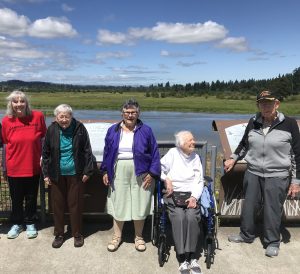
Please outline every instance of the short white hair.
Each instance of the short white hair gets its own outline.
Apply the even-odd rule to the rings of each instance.
[[[188,135],[192,135],[193,137],[193,135],[190,131],[184,130],[178,132],[174,135],[175,137],[175,143],[176,147],[181,148],[184,144],[186,141],[186,136]]]
[[[64,112],[65,112],[71,115],[72,117],[73,115],[73,111],[70,105],[66,104],[61,104],[57,106],[54,110],[54,116],[57,116],[59,113]]]

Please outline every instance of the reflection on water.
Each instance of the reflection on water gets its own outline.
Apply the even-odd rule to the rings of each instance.
[[[140,119],[152,128],[157,140],[174,140],[174,133],[180,130],[190,130],[198,141],[208,141],[208,144],[220,146],[220,142],[218,133],[212,130],[212,124],[213,120],[232,120],[249,119],[252,114],[241,115],[243,114],[224,114],[202,113],[193,113],[171,112],[149,111],[141,112]],[[74,117],[81,120],[115,120],[117,121],[121,119],[121,113],[118,111],[108,111],[86,110],[74,110]],[[54,117],[47,117],[46,121],[49,125]],[[0,119],[4,114],[3,109],[0,113]]]
[[[174,133],[183,130],[190,130],[195,136],[196,140],[201,141],[207,141],[211,145],[215,145],[220,146],[220,142],[218,133],[212,130],[212,124],[213,120],[226,120],[245,119],[249,119],[251,115],[223,114],[201,113],[164,112],[156,111],[146,111],[141,113],[140,118],[141,120],[152,128],[157,140],[174,140]],[[74,117],[84,120],[99,120],[97,119],[106,120],[121,120],[121,113],[117,111],[78,110],[80,111],[74,111]]]

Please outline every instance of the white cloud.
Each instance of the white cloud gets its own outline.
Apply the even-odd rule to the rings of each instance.
[[[104,85],[102,84],[109,85],[118,85],[123,86],[125,82],[130,85],[134,85],[138,82],[143,82],[153,83],[153,81],[157,81],[157,79],[151,76],[145,75],[147,76],[140,76],[121,74],[104,74],[90,75],[74,74],[70,75],[64,74],[54,74],[52,75],[48,75],[48,79],[52,79],[52,82],[59,83],[82,84],[92,83],[95,84]]]
[[[29,34],[34,37],[45,38],[69,37],[73,37],[77,35],[76,29],[75,31],[72,26],[65,18],[60,18],[48,17],[44,19],[39,19],[34,22],[30,27],[29,30]]]
[[[116,15],[114,14],[108,14],[110,15],[106,15],[102,20],[107,23],[108,22],[112,22],[116,20]]]
[[[0,75],[5,78],[15,78],[16,74],[17,73],[9,72],[3,72],[5,73],[1,73]]]
[[[9,36],[18,37],[27,35],[35,37],[44,38],[69,37],[73,37],[77,35],[77,32],[67,20],[66,18],[59,18],[49,17],[42,19],[37,20],[32,23],[27,17],[23,15],[19,15],[14,11],[8,8],[0,9],[0,34],[9,35]]]
[[[9,40],[5,37],[4,36],[0,36],[0,49],[7,48],[5,49],[18,48],[26,48],[26,44],[22,42],[15,41]]]
[[[70,12],[74,10],[74,8],[64,3],[61,5],[62,10],[66,12]]]
[[[159,64],[159,68],[163,70],[166,70],[171,69],[165,64]]]
[[[117,74],[115,75],[99,75],[92,78],[95,82],[101,84],[105,83],[107,85],[111,84],[116,85],[124,85],[124,81],[125,82],[128,84],[134,84],[138,82],[147,82],[152,83],[152,82],[157,80],[157,78],[152,76],[146,76],[121,74]]]
[[[98,30],[98,42],[101,44],[113,44],[132,43],[134,40],[141,39],[159,41],[163,41],[171,43],[198,43],[209,42],[219,40],[225,38],[227,31],[225,27],[212,21],[208,21],[202,24],[200,23],[195,24],[173,23],[168,23],[160,22],[156,24],[153,28],[130,28],[127,33],[116,32],[116,33],[106,30],[102,29]]]
[[[227,48],[233,51],[240,52],[244,52],[249,50],[246,39],[243,37],[227,37],[218,44],[217,47],[222,48]]]
[[[125,34],[118,32],[114,33],[109,31],[109,30],[100,29],[99,31],[98,29],[98,36],[97,34],[98,43],[101,44],[119,44],[128,43],[129,41],[129,37]]]
[[[266,57],[261,57],[257,56],[255,57],[251,57],[246,60],[251,61],[265,61],[270,59]]]
[[[72,71],[78,67],[80,63],[80,60],[66,52],[47,50],[45,47],[41,48],[37,48],[25,42],[4,37],[5,36],[0,36],[0,60],[1,64],[5,64],[5,66],[0,66],[0,75],[7,79],[11,77],[30,80],[31,79],[38,79],[42,74],[45,78],[43,79],[51,80],[44,74],[50,71]]]
[[[42,52],[34,49],[27,45],[26,43],[17,41],[9,40],[4,37],[0,36],[0,56],[4,58],[10,58],[25,59],[40,58],[45,57],[45,53]]]
[[[170,53],[166,50],[161,50],[160,55],[163,56],[170,56]]]
[[[10,3],[14,4],[19,3],[33,3],[31,4],[36,3],[40,3],[45,2],[50,0],[2,0],[2,2]]]
[[[177,63],[178,66],[185,67],[191,67],[193,66],[206,64],[207,63],[202,61],[190,62],[183,62],[181,61]]]
[[[41,52],[35,50],[27,49],[21,49],[15,50],[17,49],[6,50],[0,49],[0,56],[5,57],[15,58],[22,59],[29,59],[40,58],[44,57],[44,54]]]
[[[97,54],[96,57],[97,60],[112,59],[123,59],[131,56],[131,53],[129,52],[115,51],[117,52],[102,52]]]
[[[185,57],[189,57],[193,56],[193,54],[178,52],[172,52],[165,50],[161,50],[160,55],[164,57],[171,57],[176,58]]]
[[[221,39],[225,37],[228,32],[225,27],[212,21],[208,21],[204,23],[191,24],[177,23],[170,23],[160,22],[156,24],[153,28],[133,28],[129,29],[129,35],[135,38],[141,38],[145,39],[163,41],[171,43],[200,43],[213,41]]]
[[[2,8],[4,9],[0,9],[0,33],[3,34],[14,36],[22,36],[26,34],[30,21],[27,17],[22,15],[18,15],[15,11],[12,10],[7,8]]]
[[[129,66],[125,67],[111,67],[112,72],[124,75],[135,74],[139,75],[140,74],[157,74],[159,75],[163,73],[167,73],[166,71],[158,70],[150,70],[149,68],[141,66]]]

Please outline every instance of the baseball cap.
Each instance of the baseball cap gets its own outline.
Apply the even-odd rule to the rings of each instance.
[[[260,92],[257,96],[256,102],[257,100],[257,102],[261,100],[267,100],[272,101],[279,100],[277,96],[272,92],[267,90]]]

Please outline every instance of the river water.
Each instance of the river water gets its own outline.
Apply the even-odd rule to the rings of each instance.
[[[140,113],[140,118],[143,122],[151,127],[158,141],[174,140],[174,133],[175,133],[181,130],[190,130],[194,135],[197,141],[207,141],[209,145],[215,145],[220,146],[220,141],[218,132],[213,131],[212,126],[213,120],[237,120],[244,119],[248,120],[252,114],[241,115],[243,114],[225,114],[203,113],[170,112],[152,111],[146,111]],[[119,121],[121,118],[121,114],[119,111],[79,110],[74,110],[74,117],[80,120],[114,120]],[[46,121],[49,126],[54,117],[47,117]],[[0,109],[0,118],[2,119],[5,111]]]
[[[237,114],[224,114],[202,113],[165,112],[156,111],[145,111],[140,114],[140,118],[143,122],[151,127],[157,140],[163,141],[170,140],[174,140],[174,133],[183,130],[190,130],[194,135],[197,141],[207,141],[211,145],[215,145],[220,146],[220,141],[218,132],[213,131],[212,126],[213,120],[232,120],[249,119],[251,115],[249,114],[245,115]],[[92,119],[93,120],[121,120],[121,115],[119,111],[107,111],[85,110],[75,111],[74,112],[74,117],[79,119],[86,120]]]

